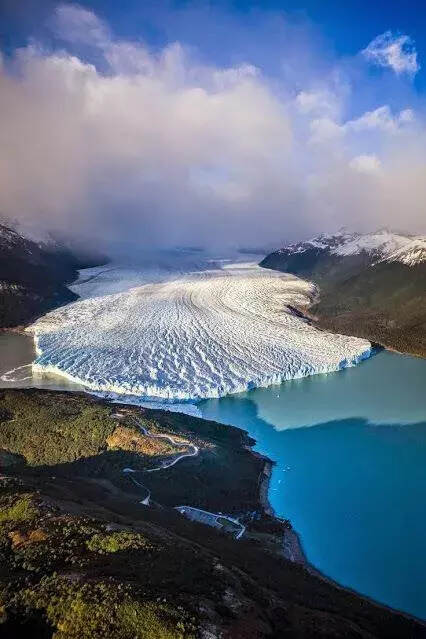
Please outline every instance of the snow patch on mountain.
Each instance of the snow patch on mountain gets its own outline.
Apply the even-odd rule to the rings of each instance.
[[[102,393],[177,401],[216,397],[318,373],[325,373],[354,365],[371,354],[371,344],[365,340],[319,331],[292,311],[292,307],[309,306],[316,288],[310,283],[292,276],[266,271],[252,264],[223,264],[221,268],[177,274],[157,274],[150,283],[151,271],[112,265],[103,271],[92,272],[86,280],[83,272],[73,291],[84,290],[85,298],[49,313],[32,326],[37,348],[34,370],[58,373],[83,384],[89,389]],[[107,291],[120,290],[112,294],[101,295],[103,280]]]
[[[363,251],[371,255],[383,257],[406,246],[411,241],[410,237],[385,230],[381,230],[376,232],[362,235],[356,234],[346,240],[336,247],[331,248],[330,252],[335,255],[346,256],[359,254]]]
[[[398,262],[406,265],[412,267],[426,261],[426,237],[419,237],[413,239],[408,243],[395,251],[386,256],[385,261],[390,262]]]
[[[301,254],[311,250],[323,251],[329,254],[344,257],[358,255],[365,252],[374,264],[381,261],[398,262],[410,266],[426,261],[426,236],[413,236],[392,232],[386,229],[382,229],[375,232],[364,234],[343,231],[333,234],[322,234],[312,239],[288,245],[276,252],[280,254],[289,255]]]
[[[29,249],[30,243],[27,241],[15,231],[8,227],[4,226],[0,224],[0,250],[5,251],[5,250],[10,251],[19,248],[28,254],[31,254],[31,250]]]
[[[294,254],[303,253],[312,249],[317,249],[327,251],[334,247],[338,246],[354,237],[354,234],[344,233],[338,233],[334,234],[321,234],[308,240],[290,244],[278,250],[278,253]]]

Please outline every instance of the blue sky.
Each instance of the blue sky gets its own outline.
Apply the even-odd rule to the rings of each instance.
[[[189,235],[189,242],[220,241],[225,236],[231,242],[271,242],[278,236],[292,239],[343,225],[362,228],[385,225],[421,231],[426,223],[422,203],[426,198],[426,143],[425,111],[426,71],[426,7],[419,2],[279,0],[219,2],[156,0],[83,0],[77,3],[48,0],[0,0],[0,48],[4,58],[0,115],[12,150],[0,165],[0,210],[10,215],[48,226],[68,226],[81,213],[90,234],[100,221],[111,237],[143,228],[148,241],[174,243]],[[18,139],[29,120],[36,123],[37,134],[29,145]],[[40,163],[40,149],[46,161]]]
[[[311,22],[338,53],[344,55],[352,55],[361,49],[378,34],[388,30],[407,33],[415,40],[419,55],[422,59],[426,51],[426,4],[415,0],[375,0],[371,1],[363,0],[260,0],[246,0],[198,2],[183,0],[166,1],[160,0],[82,0],[79,4],[94,11],[110,23],[118,35],[127,38],[143,38],[153,44],[164,44],[170,37],[179,40],[182,36],[202,47],[204,35],[191,28],[191,10],[197,7],[206,17],[220,13],[241,23],[250,22],[250,15],[257,12],[273,14],[284,13],[294,20]],[[0,0],[1,39],[9,45],[24,42],[29,35],[42,30],[44,21],[57,3],[53,0]],[[418,85],[424,88],[424,71],[417,76]],[[180,17],[175,24],[171,24],[178,13]],[[217,53],[220,57],[220,42],[217,42]],[[211,29],[214,33],[214,24]],[[186,19],[181,16],[186,14]]]
[[[414,91],[421,97],[426,90],[426,70],[421,61],[426,58],[426,5],[415,1],[355,0],[305,0],[264,0],[260,1],[240,0],[229,1],[223,0],[200,1],[194,0],[83,0],[77,5],[87,8],[107,22],[117,38],[143,42],[154,49],[163,47],[175,40],[195,49],[199,58],[210,63],[226,66],[247,61],[262,68],[263,73],[280,78],[282,74],[281,55],[287,34],[282,22],[292,25],[295,31],[300,30],[302,37],[310,39],[310,66],[314,72],[321,73],[327,61],[355,56],[379,34],[390,31],[394,34],[406,34],[412,39],[418,55],[419,71],[408,81],[404,74],[397,79],[371,66],[369,73],[375,81],[380,75],[380,83],[367,85],[365,69],[359,90],[359,108],[372,108],[378,92],[395,108],[402,105]],[[0,46],[6,54],[27,43],[29,37],[52,41],[52,33],[48,30],[49,18],[57,5],[57,0],[23,0],[18,3],[14,0],[2,0],[4,19],[0,21]],[[358,108],[357,102],[351,105],[353,116]],[[80,50],[79,54],[90,58],[90,52]]]

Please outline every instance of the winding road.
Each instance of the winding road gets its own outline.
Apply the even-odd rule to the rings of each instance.
[[[212,513],[190,506],[176,506],[175,509],[185,516],[189,518],[214,527],[223,528],[219,520],[224,519],[240,528],[234,537],[239,540],[247,528],[236,519],[220,513]],[[131,475],[138,472],[153,472],[166,469],[171,467],[184,458],[196,456],[199,454],[199,447],[189,442],[185,442],[192,451],[180,455],[174,458],[170,461],[164,461],[158,466],[154,468],[141,471],[137,471],[131,468],[124,468],[122,472],[129,475],[134,484],[148,492],[147,495],[140,503],[148,506],[150,502],[151,492],[148,488],[139,482]],[[175,446],[181,445],[183,442],[175,440],[172,436],[165,434],[153,434],[146,428],[136,420],[135,421],[137,426],[145,436],[155,439],[164,439]],[[117,414],[113,416],[119,419],[121,415]]]
[[[149,430],[136,420],[135,421],[137,426],[145,436],[154,439],[164,439],[174,446],[179,446],[185,443],[191,451],[182,454],[168,461],[164,459],[159,466],[149,469],[141,471],[137,471],[131,468],[124,468],[122,472],[126,474],[131,474],[139,472],[144,473],[153,472],[166,469],[171,467],[181,460],[187,457],[193,457],[199,455],[199,447],[189,442],[176,441],[172,436],[165,434],[154,434],[149,432]],[[140,503],[145,505],[149,505],[151,494],[150,490],[131,476],[130,477],[134,484],[144,489],[149,494]],[[113,417],[119,420],[122,415],[118,414],[114,414]]]
[[[153,472],[171,467],[183,458],[197,456],[199,453],[199,449],[196,445],[189,442],[184,442],[188,447],[192,449],[192,452],[184,453],[175,458],[170,461],[163,461],[161,465],[157,467],[143,471],[146,472]],[[175,440],[169,435],[163,434],[155,434],[151,433],[144,427],[138,423],[138,427],[139,427],[143,434],[151,438],[162,439],[169,441],[172,445],[177,446],[181,445],[182,443]]]

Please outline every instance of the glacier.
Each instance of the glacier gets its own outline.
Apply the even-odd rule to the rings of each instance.
[[[293,276],[262,269],[254,263],[242,263],[225,260],[207,260],[202,268],[186,262],[181,269],[160,268],[114,264],[81,271],[79,279],[71,288],[81,296],[79,300],[48,313],[28,328],[34,335],[37,356],[33,366],[34,371],[60,374],[90,390],[110,397],[175,403],[219,397],[314,374],[331,372],[354,365],[371,355],[372,347],[367,340],[322,331],[311,325],[295,308],[307,308],[318,293],[313,284]]]

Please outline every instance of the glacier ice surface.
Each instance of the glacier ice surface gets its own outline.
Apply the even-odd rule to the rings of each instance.
[[[112,265],[82,271],[72,289],[82,297],[78,301],[50,312],[30,327],[36,343],[37,357],[33,365],[35,370],[59,374],[84,385],[89,389],[117,399],[125,396],[131,401],[156,400],[162,402],[182,402],[222,396],[309,375],[334,371],[354,365],[371,354],[371,345],[367,340],[320,331],[292,311],[294,307],[308,307],[315,294],[315,285],[292,276],[261,269],[253,263],[235,263],[215,261],[200,270],[190,264],[177,271],[165,268]],[[194,412],[195,408],[187,404],[187,411]]]

